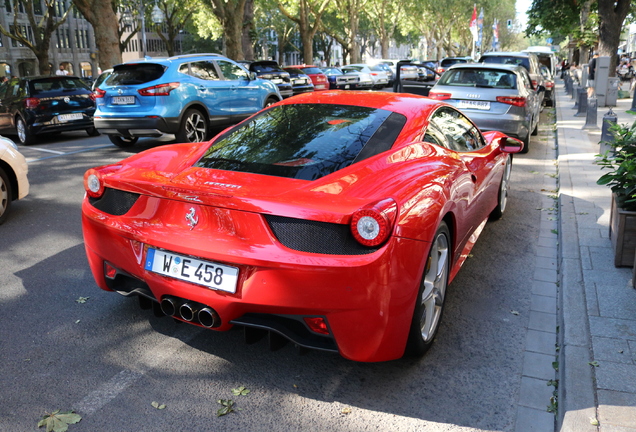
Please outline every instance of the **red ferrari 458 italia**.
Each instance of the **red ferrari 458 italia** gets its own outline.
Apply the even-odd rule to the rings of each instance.
[[[92,272],[99,288],[139,298],[141,306],[202,327],[223,331],[243,325],[248,341],[268,335],[271,344],[289,340],[301,347],[337,352],[348,359],[365,362],[392,360],[407,354],[422,355],[431,346],[440,322],[447,288],[465,260],[487,220],[500,217],[505,210],[513,153],[521,151],[523,144],[498,132],[481,133],[467,117],[451,106],[416,95],[384,93],[326,91],[302,95],[279,102],[223,132],[209,142],[168,145],[151,149],[114,164],[91,169],[84,176],[83,228],[86,250]]]

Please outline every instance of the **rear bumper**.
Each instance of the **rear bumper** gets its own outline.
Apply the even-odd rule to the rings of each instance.
[[[83,204],[83,230],[87,256],[95,280],[102,289],[111,290],[104,274],[105,262],[146,285],[157,302],[168,296],[194,302],[210,307],[219,315],[222,324],[214,330],[226,331],[236,324],[257,327],[254,316],[260,317],[261,323],[286,317],[302,323],[302,317],[325,317],[334,349],[346,358],[357,361],[384,361],[400,358],[404,353],[423,266],[421,257],[426,256],[428,243],[394,237],[382,248],[370,254],[351,256],[314,254],[286,249],[274,239],[251,235],[249,244],[242,245],[241,232],[231,237],[236,240],[226,252],[220,248],[194,252],[189,247],[198,234],[184,226],[183,230],[170,228],[170,244],[158,243],[163,236],[150,231],[126,228],[136,226],[141,221],[135,214],[141,216],[146,209],[133,207],[127,215],[120,217],[106,217],[85,200]],[[240,268],[236,293],[219,291],[157,274],[143,269],[148,245]],[[268,232],[267,225],[259,214],[238,215],[238,219],[253,232]]]
[[[173,134],[178,131],[180,123],[179,118],[149,117],[131,117],[121,118],[95,117],[94,122],[95,126],[101,133],[109,135],[117,135],[129,137],[157,137],[166,134]]]
[[[93,117],[92,118],[93,112],[86,113],[82,113],[82,119],[69,121],[59,121],[57,115],[53,116],[28,116],[26,122],[29,127],[30,132],[36,134],[80,130],[91,128],[94,126]]]

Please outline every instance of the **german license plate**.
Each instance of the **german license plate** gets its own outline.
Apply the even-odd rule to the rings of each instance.
[[[350,85],[348,84],[346,85],[345,85],[344,89],[350,89]]]
[[[73,113],[71,114],[62,114],[57,116],[58,121],[63,122],[65,122],[75,120],[80,120],[84,117],[82,113]]]
[[[212,289],[235,293],[238,279],[238,268],[228,266],[213,262],[206,261],[161,250],[149,248],[147,252],[145,263],[145,269],[156,273],[207,287]]]
[[[283,80],[281,79],[274,78],[276,79],[272,79],[271,81],[276,84],[279,84],[283,82]]]
[[[458,106],[458,108],[466,108],[473,109],[486,110],[490,110],[490,102],[484,101],[462,100],[464,101],[459,101]]]
[[[135,97],[133,96],[114,96],[112,99],[112,103],[118,105],[134,104],[135,102]]]

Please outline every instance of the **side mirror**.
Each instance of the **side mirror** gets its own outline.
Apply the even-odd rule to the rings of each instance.
[[[545,86],[541,85],[538,85],[537,88],[537,93],[541,92],[545,92],[546,89]]]
[[[524,146],[523,142],[517,139],[510,137],[502,137],[500,141],[499,146],[502,152],[507,153],[518,153],[523,150]]]
[[[252,80],[252,81],[257,79],[257,76],[255,72],[249,72],[249,79]]]

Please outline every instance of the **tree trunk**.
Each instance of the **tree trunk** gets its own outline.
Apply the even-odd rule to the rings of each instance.
[[[246,60],[254,60],[254,52],[252,40],[252,35],[254,32],[254,0],[247,0],[245,4],[244,13],[243,27],[242,32],[242,48],[245,61]]]
[[[598,0],[599,26],[599,55],[604,56],[609,56],[610,60],[610,66],[609,70],[610,76],[615,76],[617,58],[616,54],[620,40],[620,36],[623,23],[630,8],[630,0],[618,0],[615,2],[612,0]]]
[[[240,60],[244,59],[242,44],[243,20],[246,0],[209,0],[214,14],[222,25],[224,32],[224,39],[226,50],[226,56],[234,60]]]
[[[102,70],[110,69],[113,66],[122,62],[121,52],[119,44],[118,23],[118,19],[114,10],[111,2],[102,0],[73,0],[73,3],[86,19],[94,27],[95,41],[99,55],[99,65]]]

